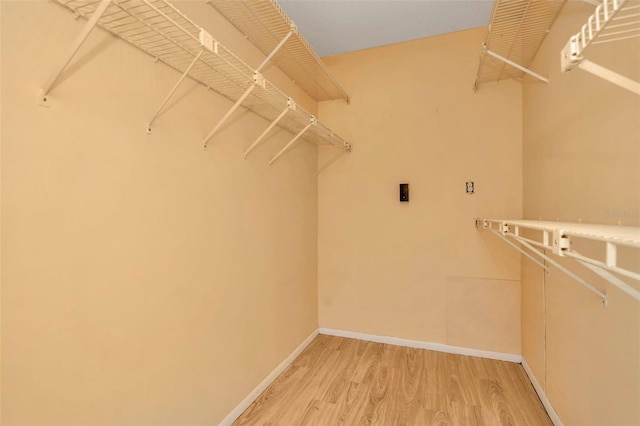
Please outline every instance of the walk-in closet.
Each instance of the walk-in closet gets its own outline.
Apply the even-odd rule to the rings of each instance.
[[[0,0],[0,424],[10,426],[186,425],[357,426],[497,425],[640,426],[640,0],[415,0],[411,1],[185,0]]]

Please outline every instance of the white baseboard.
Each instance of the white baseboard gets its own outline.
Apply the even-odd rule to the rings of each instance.
[[[517,363],[521,363],[550,418],[555,426],[563,426],[563,424],[526,361],[521,355],[496,352],[454,346],[438,343],[428,342],[362,333],[324,328],[319,328],[312,333],[285,359],[246,397],[220,422],[218,426],[230,426],[255,400],[294,360],[311,342],[319,334],[330,335],[393,345],[423,349],[455,354],[473,356]]]
[[[246,397],[219,423],[219,426],[230,426],[255,400],[293,361],[311,342],[319,333],[317,329],[309,336],[285,359]]]
[[[325,328],[320,328],[318,333],[322,334],[343,337],[388,344],[398,346],[403,346],[455,354],[473,356],[484,358],[506,361],[516,363],[522,363],[522,355],[496,352],[453,346],[444,344],[383,336],[355,332]]]
[[[548,399],[544,390],[537,380],[529,366],[524,358],[522,360],[522,365],[532,384],[542,403],[554,425],[555,426],[564,426],[560,418]]]

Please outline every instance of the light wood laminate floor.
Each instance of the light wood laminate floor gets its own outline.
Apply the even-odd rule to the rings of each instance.
[[[254,402],[235,422],[234,426],[247,425],[292,426],[307,425],[330,426],[335,425],[461,425],[552,425],[525,372],[520,364],[389,345],[331,336],[319,335],[300,355]]]

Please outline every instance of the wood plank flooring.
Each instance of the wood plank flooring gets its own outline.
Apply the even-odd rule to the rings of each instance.
[[[453,425],[528,425],[543,426],[552,424],[521,365],[512,363],[389,345],[324,335],[319,335],[300,355],[254,402],[236,421],[234,425],[300,426],[305,425],[329,426],[336,425],[436,425],[440,426]]]

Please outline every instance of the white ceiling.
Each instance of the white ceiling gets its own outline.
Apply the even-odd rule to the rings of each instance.
[[[302,33],[320,56],[325,56],[389,44],[488,25],[493,4],[492,0],[278,0],[280,4]]]

